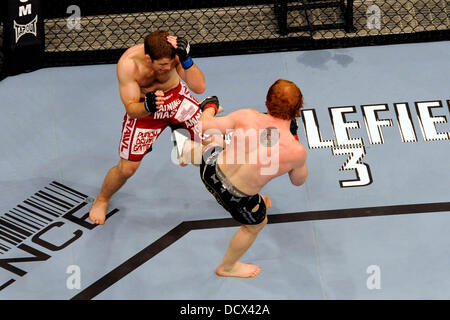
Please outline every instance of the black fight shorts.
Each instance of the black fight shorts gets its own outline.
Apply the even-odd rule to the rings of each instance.
[[[234,219],[242,224],[249,225],[257,225],[264,221],[266,214],[266,207],[263,198],[258,194],[252,196],[243,193],[233,186],[220,169],[217,163],[217,158],[224,148],[211,145],[205,149],[200,167],[200,172],[201,178],[205,186],[211,194],[213,194],[219,204],[232,215]]]

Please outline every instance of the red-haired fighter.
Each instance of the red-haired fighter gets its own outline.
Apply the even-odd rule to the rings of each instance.
[[[254,277],[261,271],[259,266],[239,262],[240,257],[247,251],[267,222],[266,210],[271,207],[271,199],[258,193],[268,182],[277,177],[287,173],[292,183],[297,186],[304,184],[308,174],[306,163],[306,149],[299,141],[296,133],[295,118],[300,116],[300,111],[303,105],[303,97],[301,91],[293,82],[280,79],[273,84],[268,91],[266,100],[267,114],[251,109],[241,109],[225,116],[215,117],[219,105],[217,97],[211,97],[200,103],[203,112],[200,118],[200,127],[203,133],[211,137],[202,144],[190,140],[186,140],[180,160],[181,164],[191,163],[200,167],[200,176],[206,188],[216,199],[219,204],[233,216],[242,225],[233,237],[222,261],[215,271],[218,276],[246,277]],[[232,131],[233,135],[229,144],[224,143],[223,136]]]

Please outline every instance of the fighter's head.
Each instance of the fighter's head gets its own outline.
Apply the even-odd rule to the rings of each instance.
[[[300,115],[300,111],[303,106],[303,96],[300,90],[295,83],[287,80],[279,79],[269,88],[266,99],[266,104],[268,111],[269,115],[278,118],[285,120],[291,120]]]
[[[167,40],[168,35],[169,35],[168,31],[163,30],[159,30],[151,33],[145,37],[144,44],[145,56],[149,59],[152,66],[155,70],[163,73],[168,71],[175,66],[175,57],[176,53],[173,47]]]

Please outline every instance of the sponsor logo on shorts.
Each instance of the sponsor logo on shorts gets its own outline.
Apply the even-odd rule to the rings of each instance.
[[[198,134],[201,134],[200,129],[199,127],[198,129],[198,125],[201,114],[201,112],[198,112],[195,116],[185,121],[184,123],[187,129],[194,127],[194,131]]]
[[[177,99],[161,106],[158,111],[154,113],[154,118],[157,119],[162,119],[171,118],[175,113],[177,109],[180,105],[181,103],[181,99]]]
[[[179,92],[179,95],[184,96],[192,100],[198,104],[198,101],[194,98],[196,97],[193,97],[187,88],[182,83],[182,86]]]
[[[179,108],[175,116],[175,119],[180,122],[183,122],[188,120],[193,117],[195,113],[199,110],[199,107],[194,103],[187,99],[184,99]]]
[[[132,154],[141,155],[145,153],[150,147],[156,139],[162,130],[160,128],[156,129],[145,129],[137,128],[135,134],[133,138],[133,144],[132,142],[131,152]]]
[[[130,147],[131,137],[136,123],[136,119],[132,119],[128,118],[125,127],[123,131],[122,139],[120,149],[120,153],[121,157],[126,158],[128,158],[128,155]]]

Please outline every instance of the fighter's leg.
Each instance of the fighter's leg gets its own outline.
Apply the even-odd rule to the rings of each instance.
[[[227,251],[220,265],[216,269],[216,274],[220,276],[238,277],[247,278],[256,276],[260,271],[260,267],[256,265],[243,263],[238,261],[242,256],[251,246],[257,237],[257,236],[267,223],[267,215],[259,225],[242,225],[235,234],[231,240]]]
[[[177,141],[178,144],[182,144],[183,146],[180,158],[179,159],[179,163],[181,166],[185,166],[188,164],[192,164],[196,166],[200,166],[203,153],[205,149],[212,144],[225,148],[225,143],[222,135],[216,134],[209,136],[199,136],[197,131],[201,131],[201,120],[205,117],[212,117],[216,114],[214,108],[206,108],[200,116],[199,121],[194,127],[188,127],[181,123],[181,127],[189,131],[194,140],[184,138],[185,141]],[[182,137],[180,134],[178,137]]]
[[[215,134],[211,135],[202,131],[201,126],[201,121],[206,118],[214,117],[215,115],[223,112],[225,110],[218,103],[218,99],[215,97],[208,97],[201,102],[198,107],[199,109],[189,120],[179,124],[180,127],[188,131],[192,140],[186,139],[186,135],[175,135],[176,143],[178,145],[183,146],[179,160],[179,164],[184,167],[188,164],[192,164],[196,166],[200,166],[203,152],[205,148],[212,143],[225,149],[225,144],[222,135],[217,135],[217,131]],[[192,122],[196,124],[192,126]]]
[[[200,117],[200,121],[203,119],[213,117],[216,115],[221,113],[224,112],[224,108],[222,106],[218,106],[217,114],[215,110],[215,109],[211,107],[206,107],[208,108],[203,109],[202,115]]]
[[[115,166],[108,171],[105,178],[100,192],[96,198],[91,209],[89,213],[89,217],[92,222],[103,225],[105,221],[107,207],[111,197],[123,186],[130,177],[134,175],[139,166],[142,161],[132,161],[121,158],[117,166]]]
[[[214,135],[199,142],[187,139],[184,143],[181,155],[179,159],[180,166],[185,166],[188,164],[192,164],[196,166],[200,166],[204,150],[212,144],[216,146],[225,147],[225,143],[223,137],[220,135]]]

